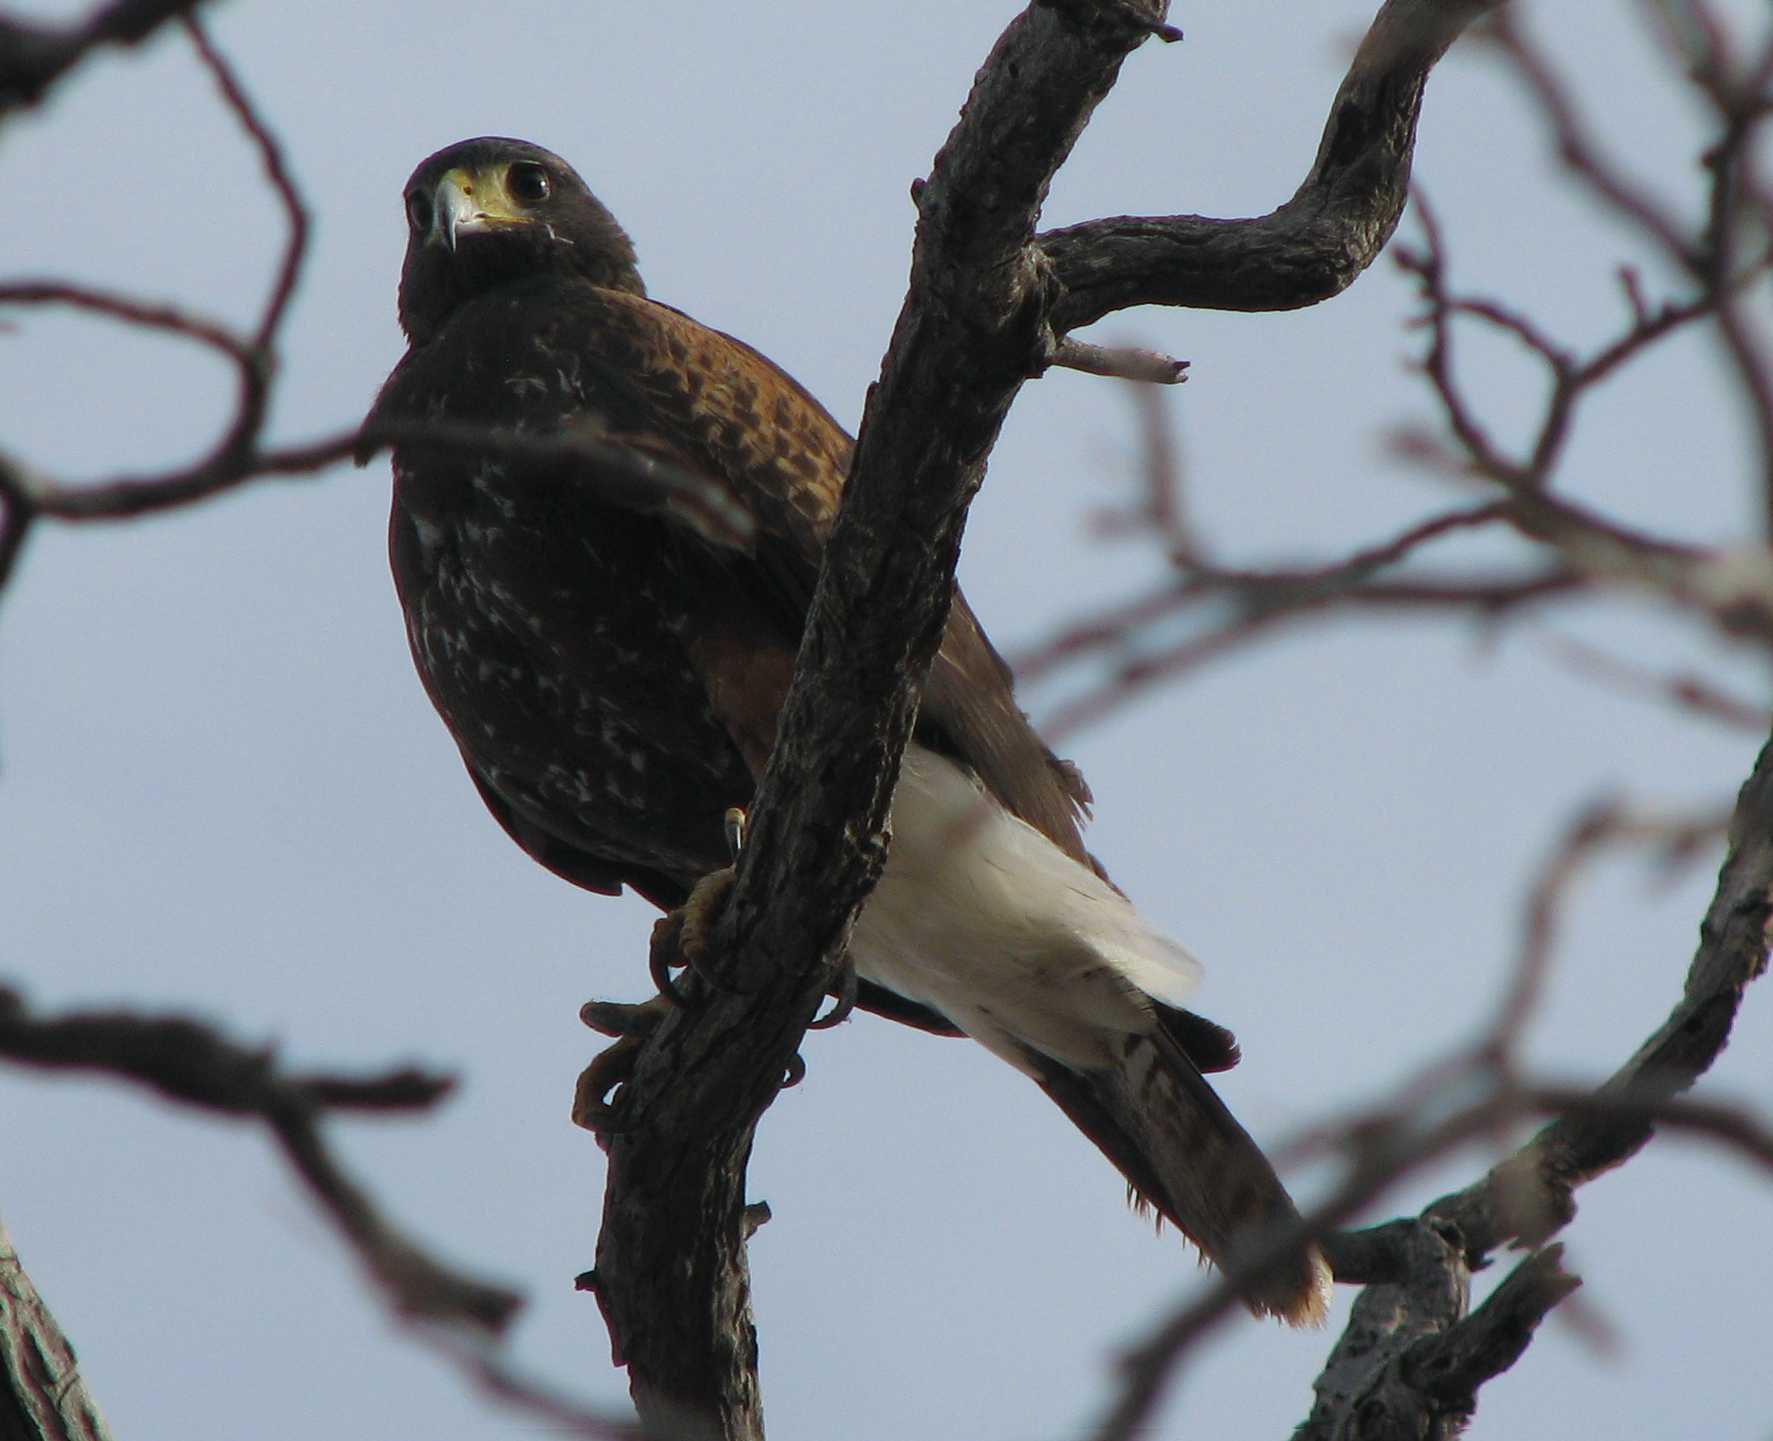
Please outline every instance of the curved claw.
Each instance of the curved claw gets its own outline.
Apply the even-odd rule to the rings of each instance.
[[[858,994],[858,979],[855,967],[847,953],[840,962],[835,993],[836,999],[834,1006],[826,1015],[815,1019],[807,1025],[809,1030],[820,1030],[832,1028],[849,1018],[856,1006]]]
[[[574,1123],[601,1137],[622,1130],[620,1112],[605,1099],[632,1076],[635,1062],[641,1048],[641,1041],[633,1036],[625,1036],[596,1056],[577,1079],[571,1113]]]
[[[784,1090],[799,1085],[805,1076],[807,1067],[804,1060],[797,1052],[789,1061],[785,1076],[780,1085],[780,1089]]]
[[[602,1034],[618,1039],[593,1058],[577,1079],[571,1113],[575,1123],[593,1132],[599,1139],[627,1128],[619,1107],[606,1099],[632,1077],[642,1047],[669,1009],[669,1003],[660,996],[638,1004],[593,1000],[585,1003],[579,1011],[581,1022]]]
[[[579,1016],[582,1023],[601,1034],[614,1038],[635,1036],[643,1039],[653,1031],[667,1012],[668,1006],[661,998],[655,997],[639,1004],[602,1000],[590,1000],[581,1006]]]
[[[649,974],[659,994],[675,1007],[686,1010],[693,1008],[693,1003],[687,995],[679,989],[670,974],[670,963],[666,953],[667,947],[660,942],[668,938],[660,936],[661,928],[680,930],[680,926],[672,929],[672,917],[667,917],[656,923],[652,941],[649,947]]]

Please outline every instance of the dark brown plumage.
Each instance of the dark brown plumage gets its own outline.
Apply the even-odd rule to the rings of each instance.
[[[645,505],[591,460],[546,461],[397,445],[389,546],[416,667],[489,809],[529,855],[577,885],[611,894],[628,885],[661,906],[679,905],[699,878],[725,863],[724,810],[747,803],[770,750],[820,559],[852,453],[849,437],[803,388],[753,349],[646,297],[627,236],[564,161],[525,142],[484,138],[449,148],[421,164],[405,190],[410,230],[399,312],[412,347],[382,389],[368,423],[478,425],[527,436],[582,435],[718,488],[754,522],[749,542],[715,536],[667,500]],[[1237,1060],[1230,1034],[1177,1005],[1195,963],[1143,924],[1094,867],[1079,832],[1089,794],[1077,770],[1049,753],[1015,704],[1009,673],[958,592],[926,690],[894,817],[899,839],[854,943],[866,1006],[933,1030],[965,1030],[1035,1078],[1160,1211],[1222,1259],[1243,1233],[1294,1215],[1268,1164],[1200,1077]],[[976,792],[997,807],[981,876],[1028,885],[1029,912],[973,914],[965,868],[978,859],[923,817]],[[1299,1321],[1317,1316],[1326,1284],[1320,1261],[1303,1257],[1293,1273],[1251,1293],[1252,1304]]]

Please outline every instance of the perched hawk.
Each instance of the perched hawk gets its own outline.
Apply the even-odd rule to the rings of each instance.
[[[483,137],[444,149],[418,166],[404,192],[409,233],[398,310],[411,347],[381,390],[369,424],[491,427],[535,438],[572,433],[722,487],[752,522],[749,540],[726,537],[597,463],[396,445],[390,543],[393,571],[418,672],[490,811],[532,858],[579,886],[614,895],[626,884],[663,908],[681,904],[699,878],[727,863],[723,813],[748,803],[766,762],[853,442],[805,389],[753,349],[647,297],[628,236],[567,164],[533,144]],[[1202,1077],[1238,1060],[1231,1034],[1183,1008],[1200,975],[1196,960],[1145,922],[1084,850],[1079,822],[1090,796],[1077,770],[1049,753],[1015,704],[1008,671],[957,592],[895,793],[891,855],[850,944],[864,1006],[927,1029],[966,1033],[1037,1082],[1121,1171],[1135,1193],[1224,1264],[1247,1236],[1296,1216],[1269,1163]],[[1298,1323],[1322,1318],[1329,1270],[1314,1251],[1248,1293],[1251,1308]]]

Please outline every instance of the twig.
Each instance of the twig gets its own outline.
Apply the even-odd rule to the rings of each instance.
[[[756,523],[720,479],[694,474],[585,432],[543,437],[448,421],[344,430],[293,446],[251,450],[232,467],[217,472],[114,477],[94,482],[72,483],[39,478],[28,480],[0,456],[0,498],[8,501],[8,511],[69,522],[104,522],[129,520],[199,503],[227,490],[264,478],[311,475],[353,458],[362,463],[392,445],[479,453],[543,468],[531,473],[537,484],[546,481],[550,467],[561,483],[584,484],[584,473],[594,472],[614,503],[636,510],[669,510],[716,544],[741,549],[751,543]]]
[[[1350,1159],[1349,1172],[1330,1197],[1309,1212],[1299,1233],[1273,1236],[1247,1260],[1255,1268],[1310,1238],[1321,1238],[1339,1279],[1408,1284],[1419,1294],[1438,1294],[1435,1270],[1402,1258],[1425,1227],[1452,1243],[1444,1262],[1450,1281],[1512,1239],[1537,1248],[1574,1218],[1574,1190],[1629,1158],[1661,1124],[1710,1137],[1773,1170],[1773,1127],[1743,1108],[1690,1101],[1678,1095],[1708,1069],[1721,1050],[1746,986],[1765,971],[1773,916],[1773,747],[1770,742],[1738,799],[1730,830],[1732,841],[1683,994],[1666,1022],[1611,1079],[1595,1091],[1526,1080],[1496,1065],[1491,1031],[1461,1061],[1435,1067],[1432,1082],[1413,1076],[1394,1100],[1318,1133],[1316,1146],[1339,1144]],[[1532,1114],[1556,1116],[1551,1124],[1471,1187],[1433,1202],[1415,1223],[1394,1223],[1339,1242],[1332,1232],[1411,1172],[1465,1142]],[[1099,1441],[1126,1441],[1148,1422],[1191,1344],[1235,1306],[1238,1278],[1229,1274],[1197,1301],[1166,1320],[1128,1359],[1121,1387],[1098,1433]],[[1573,858],[1610,838],[1665,842],[1685,827],[1590,819],[1576,826],[1559,854]],[[1380,1377],[1422,1334],[1407,1328],[1371,1335],[1354,1347],[1367,1376]],[[1542,966],[1530,941],[1497,1026],[1511,1027],[1532,999]],[[1340,1348],[1320,1382],[1320,1411],[1328,1396],[1343,1417],[1363,1390],[1349,1381]],[[1538,893],[1552,896],[1574,862],[1551,867]],[[1308,1436],[1343,1435],[1315,1410]],[[1488,1080],[1486,1095],[1466,1101],[1474,1077]],[[1459,1108],[1435,1122],[1444,1097],[1459,1098]],[[1391,1301],[1381,1297],[1371,1304],[1384,1314]]]
[[[1700,1103],[1659,1094],[1538,1084],[1497,1086],[1429,1126],[1411,1124],[1435,1106],[1414,1081],[1394,1101],[1343,1124],[1350,1169],[1332,1194],[1305,1214],[1301,1224],[1271,1233],[1249,1252],[1242,1267],[1218,1276],[1204,1293],[1166,1318],[1120,1359],[1120,1385],[1092,1436],[1095,1441],[1129,1441],[1144,1433],[1197,1341],[1238,1310],[1242,1280],[1311,1241],[1320,1242],[1340,1280],[1440,1296],[1425,1312],[1417,1301],[1413,1326],[1387,1329],[1385,1344],[1361,1333],[1360,1306],[1391,1316],[1399,1303],[1389,1292],[1358,1303],[1350,1334],[1367,1376],[1376,1376],[1424,1338],[1450,1328],[1463,1311],[1465,1277],[1495,1246],[1475,1247],[1441,1200],[1412,1221],[1395,1221],[1363,1232],[1343,1233],[1336,1229],[1414,1174],[1476,1138],[1492,1135],[1523,1116],[1552,1115],[1556,1126],[1584,1125],[1676,1128],[1715,1140],[1764,1169],[1773,1170],[1773,1127],[1745,1108]],[[1454,1353],[1507,1358],[1485,1375],[1465,1369],[1460,1384],[1472,1386],[1499,1373],[1519,1354],[1502,1352],[1487,1339],[1482,1347],[1454,1346]],[[1516,1175],[1535,1154],[1532,1142],[1491,1172]],[[1345,1407],[1365,1391],[1344,1378],[1328,1387]],[[1466,1336],[1473,1340],[1506,1314],[1520,1314],[1511,1300]],[[1571,1218],[1574,1208],[1566,1204],[1546,1233],[1528,1242],[1536,1247]],[[1446,1073],[1445,1094],[1468,1091],[1467,1073]],[[1342,1435],[1314,1412],[1307,1436]],[[1348,1363],[1334,1351],[1320,1385],[1320,1406],[1326,1379]],[[1440,1410],[1441,1401],[1432,1388],[1418,1400],[1425,1411]],[[1554,1287],[1546,1309],[1574,1287]]]
[[[568,1398],[520,1370],[494,1338],[507,1329],[522,1299],[506,1288],[476,1279],[431,1256],[387,1220],[374,1200],[349,1177],[322,1138],[319,1121],[325,1112],[416,1112],[430,1109],[453,1089],[453,1080],[410,1067],[364,1077],[317,1073],[285,1073],[268,1051],[243,1047],[212,1027],[183,1016],[154,1018],[113,1011],[33,1019],[15,992],[0,989],[0,1057],[44,1069],[89,1071],[138,1082],[177,1102],[215,1113],[261,1121],[401,1319],[420,1324],[420,1335],[492,1396],[544,1417],[568,1433],[601,1441],[632,1441],[640,1432],[634,1422]],[[62,1411],[72,1424],[86,1408],[69,1351],[66,1361],[50,1368]],[[11,1314],[46,1345],[54,1321],[15,1311]],[[68,1428],[69,1441],[104,1441],[94,1410],[91,1433]],[[8,1290],[8,1255],[0,1229],[0,1296]],[[0,1387],[0,1420],[4,1419],[4,1390]],[[0,1304],[0,1324],[10,1312]]]
[[[24,478],[14,465],[0,455],[0,593],[9,584],[35,519],[35,511],[26,498]]]
[[[145,6],[120,0],[74,31],[55,33],[4,23],[0,46],[48,46],[55,53],[47,60],[38,52],[25,62],[26,77],[0,76],[0,110],[10,91],[29,99],[94,45],[105,39],[137,39],[168,18],[180,13],[201,61],[214,78],[233,117],[258,149],[268,178],[284,210],[288,232],[283,255],[253,337],[243,339],[226,326],[178,308],[58,282],[29,282],[0,289],[0,303],[63,304],[94,311],[133,325],[186,336],[211,347],[230,361],[237,377],[235,410],[207,455],[188,468],[152,477],[126,477],[109,483],[109,494],[86,503],[109,506],[114,513],[131,513],[200,498],[234,487],[254,472],[255,448],[265,425],[277,335],[297,283],[308,240],[307,213],[282,159],[281,149],[230,66],[191,17],[192,0],[177,6]],[[65,491],[25,483],[17,468],[3,462],[8,536],[0,540],[0,580],[5,577],[33,514],[76,512],[82,503]]]
[[[299,280],[307,250],[310,225],[308,212],[287,167],[282,146],[245,92],[237,73],[216,49],[192,10],[187,9],[180,20],[204,67],[209,71],[237,122],[258,149],[265,174],[284,211],[286,234],[283,254],[250,346],[265,364],[272,358],[277,334]]]
[[[1549,61],[1530,41],[1505,7],[1495,14],[1489,37],[1503,51],[1547,123],[1561,161],[1576,181],[1626,222],[1627,227],[1653,239],[1683,269],[1694,270],[1700,254],[1684,234],[1678,220],[1610,163],[1577,115],[1571,89],[1554,71]]]
[[[181,307],[145,300],[124,294],[48,279],[28,279],[0,284],[0,305],[59,306],[91,312],[143,329],[184,337],[210,347],[235,366],[246,367],[252,365],[253,346],[235,334],[225,323]]]
[[[1065,337],[1054,346],[1050,359],[1052,365],[1100,376],[1154,384],[1179,384],[1186,381],[1189,363],[1148,349],[1133,347],[1104,347]]]
[[[1549,970],[1561,906],[1582,864],[1603,844],[1618,837],[1624,824],[1624,810],[1618,802],[1604,799],[1585,808],[1571,825],[1548,863],[1543,867],[1531,891],[1519,956],[1495,1018],[1478,1050],[1505,1075],[1511,1075],[1528,1020],[1540,1000]]]
[[[427,1336],[433,1348],[488,1395],[519,1410],[526,1411],[547,1424],[547,1434],[576,1436],[591,1441],[640,1441],[645,1432],[634,1418],[615,1414],[558,1391],[541,1378],[526,1373],[500,1345],[491,1344],[483,1338],[447,1331]]]
[[[1543,633],[1535,637],[1553,656],[1578,674],[1601,681],[1619,691],[1660,700],[1743,731],[1765,734],[1773,720],[1773,710],[1735,697],[1701,677],[1689,673],[1661,674],[1567,636]]]
[[[1286,570],[1234,569],[1207,563],[1192,540],[1180,546],[1166,527],[1166,544],[1182,575],[1175,583],[1074,624],[1038,648],[1013,658],[1022,680],[1033,682],[1106,653],[1116,655],[1107,677],[1048,716],[1043,729],[1052,738],[1062,737],[1114,710],[1144,690],[1254,641],[1279,625],[1340,608],[1448,609],[1489,616],[1582,588],[1587,582],[1579,574],[1555,569],[1509,575],[1415,573],[1393,581],[1375,578],[1438,539],[1457,532],[1506,522],[1513,516],[1510,502],[1500,502],[1443,513],[1411,526],[1397,536],[1325,566]],[[1151,646],[1148,636],[1190,611],[1211,614],[1211,623],[1198,633],[1167,645]]]
[[[33,24],[7,16],[0,18],[0,119],[11,110],[37,104],[55,83],[100,47],[109,44],[138,44],[170,19],[193,10],[200,0],[111,0],[96,7],[83,22],[64,27]]]
[[[1632,232],[1648,240],[1701,287],[1695,300],[1650,316],[1633,290],[1634,326],[1620,342],[1580,369],[1500,313],[1465,304],[1464,311],[1510,327],[1552,366],[1555,380],[1532,460],[1519,470],[1498,463],[1494,451],[1466,426],[1469,418],[1442,385],[1443,404],[1461,439],[1485,473],[1506,484],[1544,484],[1566,432],[1569,413],[1582,391],[1669,329],[1703,315],[1714,317],[1759,450],[1765,529],[1773,535],[1773,361],[1763,335],[1744,307],[1749,282],[1765,273],[1773,240],[1773,205],[1764,182],[1751,174],[1753,142],[1773,111],[1767,88],[1773,71],[1773,39],[1765,43],[1758,59],[1746,68],[1729,53],[1723,32],[1689,7],[1689,25],[1667,25],[1667,54],[1681,63],[1685,78],[1711,103],[1720,127],[1719,138],[1702,157],[1711,177],[1704,223],[1692,228],[1628,178],[1603,151],[1577,115],[1570,91],[1509,11],[1500,12],[1491,34],[1546,120],[1566,169]],[[1741,231],[1750,220],[1759,231],[1755,246],[1744,246]],[[1744,262],[1745,249],[1759,254]]]
[[[437,1103],[453,1082],[409,1069],[371,1078],[285,1075],[268,1052],[241,1046],[211,1027],[185,1017],[147,1018],[124,1012],[80,1013],[53,1019],[31,1018],[18,994],[0,989],[0,1056],[37,1067],[94,1071],[136,1081],[173,1100],[221,1114],[260,1119],[272,1132],[288,1159],[394,1307],[402,1316],[466,1324],[489,1332],[505,1329],[521,1300],[505,1288],[474,1279],[434,1259],[394,1227],[337,1161],[320,1135],[319,1118],[326,1109],[420,1110]]]

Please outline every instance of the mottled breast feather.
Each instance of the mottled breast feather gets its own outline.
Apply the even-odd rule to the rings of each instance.
[[[623,699],[614,709],[636,716],[688,709],[713,723],[698,752],[732,789],[731,759],[755,774],[767,751],[854,443],[806,389],[753,348],[655,301],[571,279],[540,275],[465,304],[431,343],[411,352],[385,386],[370,421],[435,419],[494,425],[537,436],[574,429],[724,483],[757,524],[749,553],[726,551],[666,514],[637,514],[622,487],[600,486],[596,467],[445,458],[396,447],[395,561],[407,600],[425,526],[464,538],[505,528],[473,566],[485,591],[475,605],[502,604],[494,590],[531,596],[523,625],[592,627],[592,637],[553,637],[549,643],[598,650],[584,685]],[[968,765],[1006,806],[1075,856],[1086,859],[1077,823],[1089,794],[1076,770],[1052,757],[1015,704],[1007,669],[958,593],[920,711],[919,739]],[[440,697],[435,656],[417,659],[479,782],[505,798],[519,823],[554,831],[546,815],[525,817],[539,798],[533,785],[522,794],[459,729],[466,696]],[[587,598],[582,569],[573,579],[579,603],[564,609],[535,598],[536,576],[495,578],[500,570],[572,563],[561,553],[560,528],[569,526],[600,573]],[[434,578],[416,607],[434,628],[465,627]],[[624,811],[637,824],[661,825],[683,798],[669,788]],[[614,836],[601,847],[658,866],[671,859],[637,836]],[[581,761],[575,781],[544,805],[601,791]],[[612,739],[601,764],[624,763]],[[570,726],[575,744],[586,744],[583,723]],[[608,642],[625,636],[624,662]],[[693,861],[719,863],[715,850]]]

